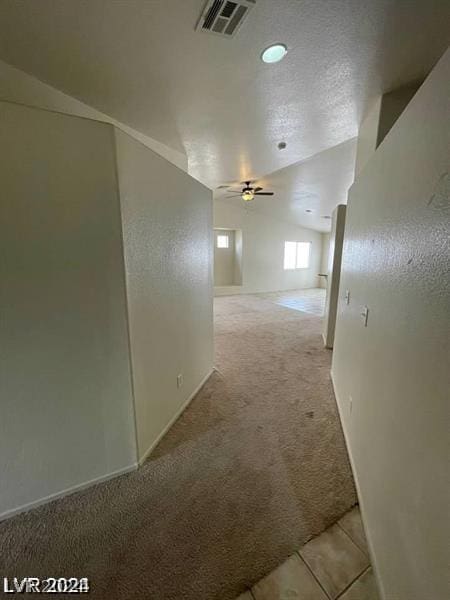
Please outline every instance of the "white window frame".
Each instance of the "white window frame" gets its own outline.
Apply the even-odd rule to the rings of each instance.
[[[229,235],[227,234],[218,234],[217,236],[216,245],[218,249],[228,249],[229,247]],[[221,240],[225,241],[225,245],[221,245]]]
[[[284,270],[293,270],[308,269],[310,268],[311,248],[312,242],[285,241],[284,248],[284,259],[283,266]],[[300,259],[303,257],[301,253],[303,248],[308,247],[307,262],[306,267],[303,263],[299,266]],[[295,257],[294,261],[292,260],[294,257],[292,251],[293,249],[291,245],[291,257],[287,256],[288,249],[287,247],[288,243],[289,245],[295,244]]]

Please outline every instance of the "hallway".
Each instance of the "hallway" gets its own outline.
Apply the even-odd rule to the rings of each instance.
[[[287,558],[306,541],[338,520],[357,501],[329,375],[331,355],[322,345],[320,317],[277,305],[262,296],[250,295],[215,299],[216,371],[140,470],[0,523],[2,573],[6,576],[74,576],[90,578],[91,598],[126,599],[149,597],[161,600],[232,600]]]
[[[449,162],[450,1],[347,0],[340,2],[248,0],[0,0],[0,341],[0,596],[18,593],[89,593],[92,600],[448,600],[450,593],[447,565],[450,528],[442,524],[448,496],[448,372],[450,173]]]

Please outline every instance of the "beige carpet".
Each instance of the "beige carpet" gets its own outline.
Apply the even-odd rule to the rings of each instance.
[[[357,501],[329,377],[330,353],[322,347],[319,317],[279,306],[261,296],[243,296],[216,299],[216,372],[144,466],[140,470],[0,523],[0,572],[2,576],[87,576],[91,583],[90,597],[103,599],[182,600],[230,600],[274,568],[312,536],[327,528]]]

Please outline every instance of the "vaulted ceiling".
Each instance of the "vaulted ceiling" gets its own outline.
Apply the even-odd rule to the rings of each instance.
[[[401,84],[425,77],[449,43],[450,2],[441,0],[258,0],[235,37],[228,39],[194,30],[206,1],[197,0],[0,0],[0,58],[173,148],[187,153],[190,173],[213,188],[226,181],[260,178],[355,138],[364,112],[376,96]],[[276,40],[286,43],[289,52],[283,61],[273,66],[261,63],[260,52]],[[282,171],[266,179],[268,184],[276,185]],[[303,190],[286,184],[285,188],[300,194]],[[282,152],[276,146],[282,140],[288,145]]]
[[[258,179],[254,184],[263,187],[265,191],[275,191],[275,196],[257,196],[253,201],[245,204],[248,211],[257,210],[269,216],[322,232],[330,231],[331,225],[330,217],[337,204],[346,203],[348,190],[353,181],[356,152],[356,137],[305,160],[281,169]],[[231,195],[227,190],[217,190],[214,197],[234,205],[243,205],[242,199]]]

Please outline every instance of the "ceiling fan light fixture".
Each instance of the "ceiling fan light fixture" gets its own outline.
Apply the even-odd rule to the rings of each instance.
[[[261,59],[264,63],[271,64],[276,63],[280,61],[284,58],[287,53],[287,46],[281,43],[277,43],[268,47],[263,51],[261,55]]]
[[[249,190],[245,190],[242,194],[242,199],[247,202],[252,200],[254,199],[254,195],[253,191]]]

